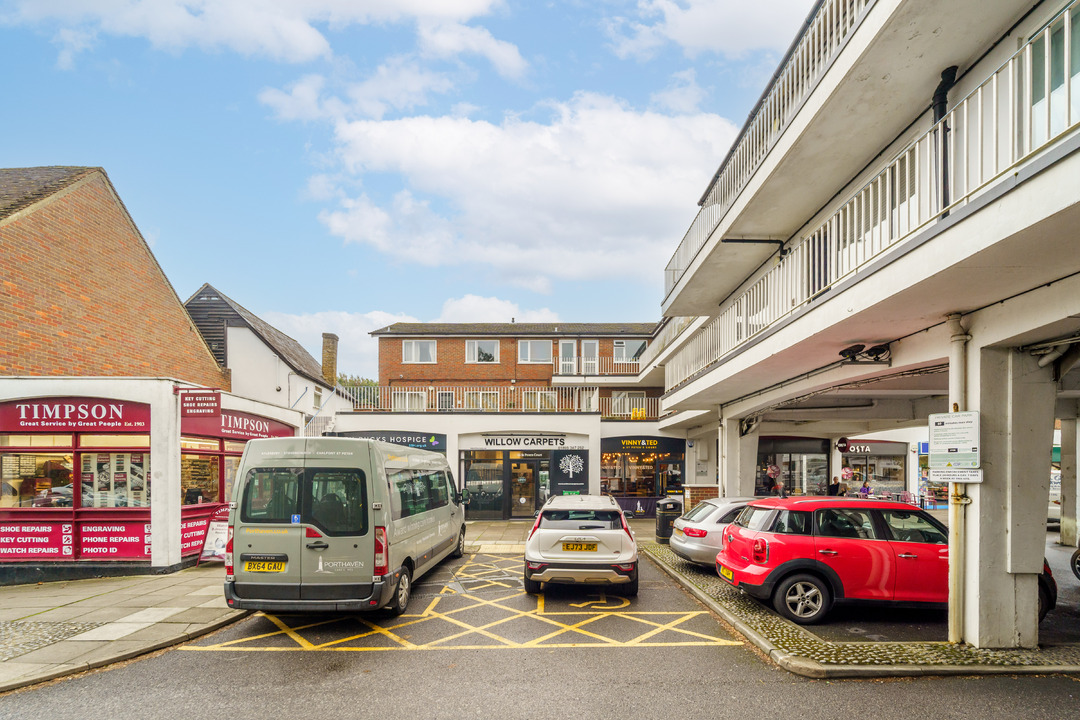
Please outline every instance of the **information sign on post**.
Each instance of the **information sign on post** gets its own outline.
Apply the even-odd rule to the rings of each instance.
[[[938,413],[929,415],[929,454],[928,461],[930,469],[961,468],[980,468],[980,431],[979,412],[968,412]]]

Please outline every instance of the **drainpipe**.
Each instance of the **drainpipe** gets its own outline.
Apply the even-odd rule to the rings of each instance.
[[[932,100],[933,120],[935,126],[947,115],[948,93],[955,83],[958,66],[951,66],[942,71],[940,83],[935,90]],[[942,136],[941,148],[942,154],[940,159],[942,184],[942,208],[947,207],[950,203],[949,180],[949,170],[948,159],[949,155],[948,138],[949,129],[946,124],[942,123],[940,129]]]
[[[965,484],[953,483],[951,487],[949,509],[949,573],[948,642],[961,643],[963,638],[964,572],[965,555],[964,546],[965,530],[964,526],[965,518],[964,507],[972,501],[966,495]],[[961,325],[961,314],[955,313],[947,316],[947,324],[950,334],[949,375],[949,400],[952,412],[960,412],[966,409],[966,344],[971,338]]]

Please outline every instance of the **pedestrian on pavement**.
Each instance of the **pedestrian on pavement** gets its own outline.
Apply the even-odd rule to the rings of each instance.
[[[832,480],[828,486],[827,491],[827,496],[836,496],[839,494],[841,485],[840,486],[840,481],[838,476],[833,476]]]

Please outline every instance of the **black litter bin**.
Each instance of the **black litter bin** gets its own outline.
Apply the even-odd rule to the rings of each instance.
[[[668,544],[673,531],[673,526],[674,520],[680,516],[682,512],[682,505],[679,501],[668,498],[657,502],[656,507],[656,524],[655,537],[657,542],[663,544]]]

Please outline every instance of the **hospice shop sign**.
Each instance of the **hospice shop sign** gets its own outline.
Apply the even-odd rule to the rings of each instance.
[[[294,436],[297,432],[294,427],[272,419],[228,409],[221,409],[218,417],[181,417],[181,432],[185,434],[246,440],[261,438]]]
[[[133,432],[148,433],[150,429],[150,408],[148,404],[98,398],[70,397],[61,397],[10,401],[0,403],[0,432]]]

